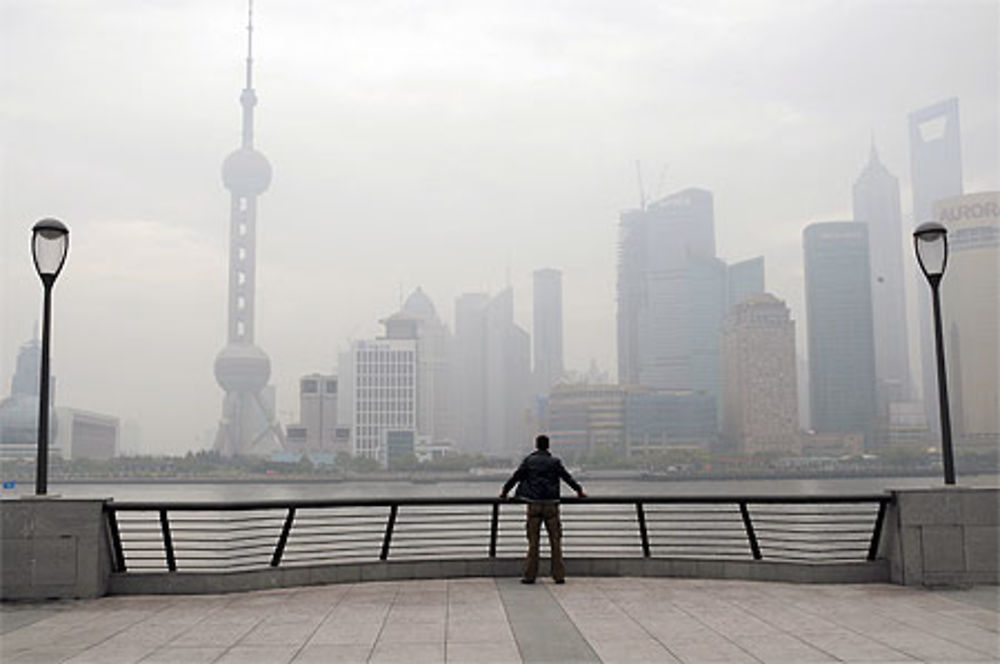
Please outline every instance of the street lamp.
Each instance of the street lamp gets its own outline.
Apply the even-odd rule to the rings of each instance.
[[[934,318],[940,422],[942,441],[942,450],[945,485],[955,485],[955,477],[951,430],[949,401],[948,397],[939,291],[939,287],[947,264],[948,250],[947,229],[941,224],[934,222],[925,222],[915,229],[914,234],[915,249],[920,267],[931,286]]]
[[[44,297],[39,400],[38,443],[36,474],[36,495],[45,495],[47,491],[48,443],[49,417],[49,353],[51,306],[51,290],[63,266],[68,252],[69,230],[63,223],[55,219],[47,218],[36,223],[32,230],[32,254],[36,270],[44,286]]]

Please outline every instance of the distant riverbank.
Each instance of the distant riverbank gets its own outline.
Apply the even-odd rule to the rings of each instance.
[[[112,498],[117,501],[220,501],[381,498],[431,497],[495,497],[506,474],[497,476],[434,481],[414,481],[404,477],[381,481],[363,480],[287,478],[255,479],[230,478],[226,481],[171,479],[98,481],[94,480],[66,482],[58,480],[49,482],[49,495],[67,498]],[[582,473],[577,475],[591,496],[623,496],[820,495],[874,494],[892,489],[921,488],[943,485],[941,476],[925,477],[903,476],[895,477],[724,479],[699,478],[695,480],[672,477],[668,480],[645,479],[614,479]],[[994,475],[958,475],[959,486],[1000,487],[1000,476]],[[34,488],[31,480],[3,490],[4,499],[32,495]]]
[[[477,472],[455,471],[429,472],[384,472],[293,475],[289,474],[203,475],[53,477],[49,481],[62,484],[307,484],[400,482],[404,483],[425,484],[459,482],[501,482],[509,476],[511,470],[485,470]],[[871,478],[934,478],[942,476],[940,469],[924,468],[873,468],[794,469],[751,469],[735,472],[730,469],[717,471],[707,470],[658,473],[630,470],[572,470],[580,480],[664,482],[766,480],[805,480]],[[995,469],[960,469],[958,475],[987,476],[997,474]],[[19,477],[4,478],[22,483],[34,480],[30,476]]]

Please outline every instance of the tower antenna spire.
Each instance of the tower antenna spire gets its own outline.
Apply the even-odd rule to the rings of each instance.
[[[246,89],[252,89],[252,66],[253,60],[252,56],[253,36],[253,0],[248,0],[248,13],[247,36],[246,80]]]
[[[636,159],[635,164],[636,175],[639,193],[639,198],[640,210],[646,210],[646,202],[645,191],[643,186],[640,160]]]

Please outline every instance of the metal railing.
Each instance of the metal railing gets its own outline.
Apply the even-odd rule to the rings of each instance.
[[[372,561],[520,557],[524,552],[524,504],[492,498],[403,498],[399,499],[250,501],[246,502],[106,502],[105,511],[112,548],[113,569],[118,573],[163,571],[214,572]],[[692,558],[702,560],[773,560],[816,564],[875,560],[889,494],[880,495],[655,497],[647,496],[568,498],[562,501],[563,547],[566,558]]]

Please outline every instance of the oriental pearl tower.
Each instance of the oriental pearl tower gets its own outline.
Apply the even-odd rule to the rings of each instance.
[[[245,87],[240,96],[242,111],[242,139],[240,147],[228,156],[221,167],[224,186],[231,192],[227,346],[217,355],[214,367],[217,382],[225,392],[222,416],[213,449],[225,456],[242,455],[269,456],[283,449],[283,434],[274,417],[274,389],[267,384],[270,376],[270,362],[268,357],[254,342],[255,262],[257,196],[267,191],[273,171],[266,157],[254,148],[253,115],[257,99],[252,83],[252,0],[249,9]]]

